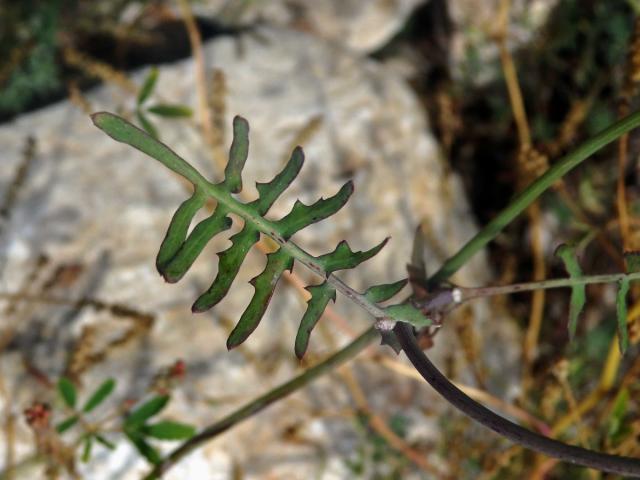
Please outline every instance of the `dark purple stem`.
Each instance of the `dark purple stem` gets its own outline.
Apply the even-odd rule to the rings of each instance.
[[[605,454],[566,444],[541,435],[520,426],[496,414],[466,395],[449,381],[430,361],[420,349],[417,343],[411,325],[404,323],[398,323],[394,329],[395,334],[405,353],[413,365],[426,381],[452,405],[473,419],[504,437],[522,446],[558,459],[559,460],[607,472],[633,477],[640,477],[640,459]]]

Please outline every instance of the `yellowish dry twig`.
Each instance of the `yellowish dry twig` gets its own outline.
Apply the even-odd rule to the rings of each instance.
[[[523,183],[528,183],[535,177],[534,173],[539,170],[540,155],[531,147],[531,135],[521,91],[514,62],[508,47],[508,29],[511,0],[502,0],[498,14],[498,25],[495,36],[499,49],[502,68],[509,95],[510,103],[517,128],[520,148],[519,163]],[[532,302],[528,328],[526,333],[523,354],[526,365],[530,368],[531,363],[535,356],[544,310],[545,290],[535,290],[532,295]],[[540,281],[546,278],[546,269],[543,250],[541,212],[537,201],[528,208],[528,215],[531,228],[531,245],[533,257],[533,281]],[[536,159],[536,166],[532,169],[529,164],[532,158]]]
[[[134,82],[130,80],[126,74],[115,69],[111,66],[105,63],[92,58],[85,53],[79,51],[70,45],[66,45],[62,50],[63,58],[66,64],[78,68],[88,75],[99,78],[107,83],[113,83],[131,95],[135,95],[139,89]]]
[[[202,130],[207,145],[214,151],[216,141],[211,112],[208,101],[209,96],[207,86],[206,66],[202,46],[202,39],[196,23],[188,0],[179,0],[179,4],[182,15],[187,31],[191,47],[194,60],[196,77],[196,86],[198,101],[198,114],[200,127]]]

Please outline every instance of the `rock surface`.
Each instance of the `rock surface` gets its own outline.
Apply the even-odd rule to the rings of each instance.
[[[226,248],[227,240],[214,240],[179,284],[165,285],[154,270],[154,258],[172,213],[187,194],[183,184],[156,162],[104,136],[78,107],[65,101],[0,127],[3,158],[0,173],[0,198],[6,197],[20,160],[25,136],[36,138],[37,154],[1,231],[2,290],[36,292],[43,281],[30,277],[39,254],[45,254],[52,260],[39,277],[50,276],[56,265],[80,265],[78,276],[51,286],[50,295],[68,298],[86,296],[130,306],[156,315],[151,329],[123,347],[115,348],[82,376],[85,394],[110,375],[118,378],[117,399],[142,397],[154,374],[180,357],[185,360],[189,372],[166,413],[169,417],[203,426],[300,371],[293,353],[293,338],[305,305],[298,293],[282,281],[260,326],[243,346],[229,353],[224,340],[253,292],[247,281],[264,266],[264,255],[252,252],[227,298],[209,313],[193,316],[188,309],[198,293],[208,286],[216,271],[216,252]],[[264,28],[237,38],[221,38],[205,46],[207,65],[221,70],[226,80],[224,144],[228,146],[231,117],[240,113],[251,123],[251,148],[243,176],[247,194],[254,195],[253,181],[267,181],[281,168],[293,145],[303,136],[307,162],[301,174],[272,212],[276,217],[286,213],[296,197],[308,202],[334,193],[345,180],[354,179],[356,191],[348,205],[334,217],[297,234],[294,241],[315,254],[331,251],[339,240],[346,238],[354,249],[367,249],[389,235],[393,240],[374,260],[340,276],[356,288],[404,278],[415,226],[423,220],[429,243],[426,254],[431,272],[476,231],[459,181],[443,162],[417,99],[401,79],[339,46],[299,32]],[[338,380],[326,378],[232,430],[180,463],[166,478],[232,478],[239,467],[246,478],[349,478],[346,459],[353,456],[362,440],[354,434],[353,421],[322,415],[353,406],[348,392]],[[90,324],[99,332],[96,344],[104,343],[136,323],[88,308],[55,307],[25,302],[2,324],[3,334],[12,338],[0,359],[0,409],[17,417],[16,458],[28,455],[33,441],[20,413],[34,399],[53,398],[52,392],[25,369],[23,359],[52,380],[63,372],[71,346]],[[411,381],[359,361],[355,367],[373,410],[389,415],[399,412],[420,420],[423,407],[435,412],[446,407],[426,386],[405,406],[394,404],[399,391],[406,391]],[[517,364],[513,329],[505,318],[486,319],[486,306],[475,304],[477,331],[501,348],[480,349],[489,371],[500,364],[500,377],[489,383],[500,391],[509,384],[510,372],[503,366]],[[220,166],[211,159],[210,149],[190,122],[157,120],[162,140],[212,178],[220,178]],[[114,437],[118,445],[116,452],[102,451],[81,469],[93,478],[138,478],[147,468],[128,445]],[[157,100],[196,106],[193,62],[189,60],[161,68]],[[130,113],[136,100],[111,85],[87,93],[91,109]],[[456,278],[461,284],[476,285],[489,281],[489,268],[480,254]],[[335,308],[353,332],[365,328],[372,321],[342,297]],[[310,356],[318,359],[336,348],[318,328],[311,337]],[[443,329],[432,355],[441,359],[456,348],[450,329]],[[417,420],[411,435],[431,441],[437,433]],[[338,344],[344,344],[348,337],[327,318],[323,322]],[[147,72],[139,71],[131,78],[140,85]],[[313,280],[306,270],[295,269],[304,280]],[[0,464],[4,461],[6,444],[0,441]]]
[[[259,21],[278,27],[296,28],[360,53],[371,52],[381,47],[402,28],[408,16],[418,6],[427,0],[369,0],[365,2],[358,0],[271,0],[267,2],[230,2],[222,0],[206,0],[194,5],[194,12],[200,16],[214,18],[224,22],[243,24]]]

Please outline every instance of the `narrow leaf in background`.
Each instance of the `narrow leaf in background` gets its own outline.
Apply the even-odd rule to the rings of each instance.
[[[570,342],[574,339],[577,328],[577,324],[579,316],[586,302],[585,284],[580,284],[571,286],[571,295],[568,327]],[[577,259],[575,249],[567,245],[563,244],[558,247],[555,253],[563,262],[569,276],[574,279],[579,278],[583,275]]]
[[[143,85],[140,89],[137,99],[137,105],[140,106],[147,100],[154,90],[157,82],[159,72],[156,67],[152,67],[144,81]]]

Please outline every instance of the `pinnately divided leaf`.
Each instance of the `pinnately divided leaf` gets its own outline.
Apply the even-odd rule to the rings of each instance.
[[[278,249],[267,256],[267,263],[263,271],[253,279],[254,293],[247,307],[227,341],[228,348],[234,348],[244,342],[257,327],[264,315],[279,279],[286,270],[291,271],[296,260],[322,278],[319,284],[307,287],[311,295],[299,327],[295,342],[295,354],[301,358],[307,349],[310,334],[330,301],[334,301],[338,290],[374,317],[381,328],[389,328],[397,321],[405,321],[419,327],[429,325],[431,321],[423,316],[420,310],[409,304],[381,307],[377,303],[388,300],[405,285],[405,281],[373,287],[364,293],[357,292],[332,274],[337,271],[354,268],[377,254],[386,244],[387,238],[370,250],[354,252],[344,240],[332,252],[318,256],[312,256],[290,240],[295,233],[308,226],[331,216],[344,206],[353,192],[353,182],[347,182],[335,195],[308,205],[297,200],[290,212],[279,220],[272,221],[265,217],[272,205],[298,175],[304,162],[304,155],[300,146],[294,149],[284,169],[269,182],[256,184],[259,198],[245,204],[234,196],[242,190],[242,171],[248,157],[249,141],[249,123],[237,115],[233,121],[233,138],[223,182],[212,184],[187,162],[155,138],[114,114],[102,112],[92,115],[93,123],[117,141],[130,145],[164,164],[169,169],[188,180],[193,186],[193,193],[175,212],[159,250],[156,261],[157,270],[169,282],[177,282],[186,273],[209,241],[216,235],[230,228],[232,222],[230,214],[240,217],[244,222],[242,229],[231,237],[231,246],[219,254],[218,274],[209,288],[197,298],[192,307],[193,312],[203,312],[213,307],[226,296],[249,250],[258,242],[262,233],[278,243]],[[216,200],[216,210],[190,230],[191,223],[198,212],[205,207],[209,198]]]
[[[574,339],[576,331],[578,318],[586,302],[585,284],[578,284],[571,287],[570,310],[568,328],[570,341]],[[562,243],[556,250],[556,255],[561,258],[568,273],[571,278],[578,278],[582,276],[582,271],[579,265],[574,248]]]

